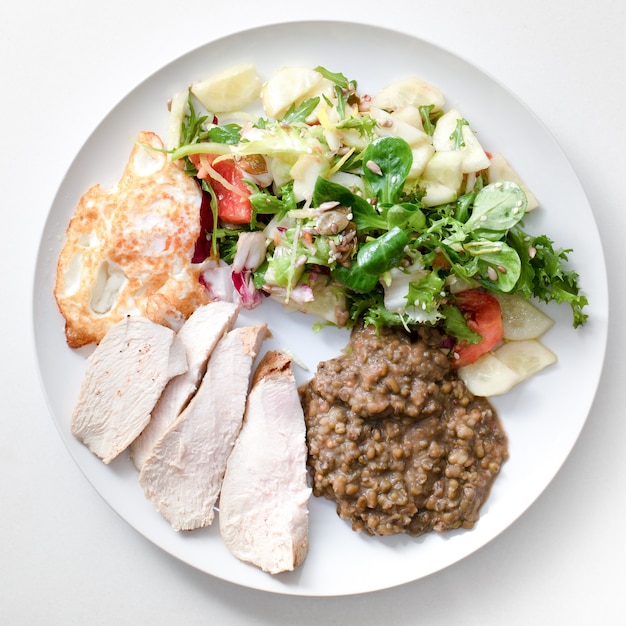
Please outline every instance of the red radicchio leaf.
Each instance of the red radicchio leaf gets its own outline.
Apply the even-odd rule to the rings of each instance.
[[[213,231],[213,213],[211,209],[211,199],[209,194],[203,191],[202,194],[202,200],[199,214],[200,224],[200,234],[196,242],[192,259],[192,263],[201,263],[206,259],[211,256],[211,234]]]
[[[247,271],[242,272],[232,272],[232,282],[240,297],[242,306],[247,309],[253,309],[261,303],[262,299],[262,295],[255,287],[252,279],[251,272]]]

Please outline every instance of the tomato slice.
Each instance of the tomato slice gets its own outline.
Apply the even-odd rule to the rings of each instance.
[[[497,299],[493,296],[480,290],[470,289],[457,294],[456,306],[465,314],[469,328],[483,337],[481,341],[475,344],[460,343],[453,351],[453,362],[455,366],[459,367],[473,363],[483,354],[494,348],[503,339],[503,326],[500,305]]]
[[[248,186],[243,182],[244,174],[241,169],[233,159],[217,159],[218,155],[192,155],[196,158],[191,158],[198,169],[198,177],[204,179],[209,183],[216,195],[218,206],[218,217],[224,222],[232,224],[245,224],[250,223],[252,216],[252,207],[250,201],[251,192]],[[212,169],[225,181],[226,185],[210,175],[208,168]]]

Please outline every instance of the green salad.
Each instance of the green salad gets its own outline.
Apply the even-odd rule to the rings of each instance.
[[[502,156],[485,152],[470,124],[457,109],[446,109],[444,97],[436,87],[414,77],[391,84],[374,95],[359,93],[356,81],[324,68],[286,67],[262,85],[253,66],[240,66],[178,94],[172,101],[171,159],[182,160],[189,175],[197,178],[205,193],[205,238],[199,244],[197,261],[207,259],[229,265],[243,306],[255,307],[268,295],[293,308],[317,315],[322,323],[352,327],[359,319],[377,326],[439,324],[452,339],[469,344],[479,343],[483,335],[460,303],[468,290],[494,296],[512,294],[545,302],[567,303],[571,307],[573,327],[585,324],[587,300],[579,285],[578,274],[567,266],[570,249],[558,248],[548,235],[530,233],[525,222],[539,203]]]

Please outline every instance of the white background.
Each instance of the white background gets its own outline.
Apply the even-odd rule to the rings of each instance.
[[[0,623],[8,625],[55,624],[430,624],[520,624],[622,625],[625,614],[626,418],[620,394],[625,383],[622,356],[626,339],[621,313],[625,308],[622,245],[626,229],[624,200],[626,130],[624,81],[626,6],[621,0],[523,0],[449,0],[445,2],[400,1],[376,4],[317,0],[313,3],[244,1],[179,3],[162,0],[90,2],[37,0],[4,3],[0,20],[0,171],[2,210],[0,249],[2,256],[0,419]],[[554,481],[522,518],[483,549],[450,568],[405,586],[360,596],[324,598],[281,596],[242,588],[195,571],[160,551],[121,520],[88,484],[65,449],[51,419],[38,382],[31,336],[31,295],[36,250],[47,212],[64,174],[83,142],[105,114],[139,82],[169,61],[211,39],[261,24],[319,17],[372,23],[411,33],[452,51],[486,71],[519,96],[542,120],[562,146],[583,184],[596,218],[605,249],[611,297],[607,358],[597,397],[577,445]]]

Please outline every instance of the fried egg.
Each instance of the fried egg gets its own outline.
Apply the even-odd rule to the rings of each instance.
[[[119,182],[109,189],[95,184],[80,199],[67,229],[65,243],[59,258],[54,294],[65,321],[65,333],[68,345],[73,348],[100,342],[111,325],[128,315],[140,315],[176,330],[197,307],[209,301],[208,293],[199,280],[201,265],[192,263],[194,248],[200,232],[200,212],[202,193],[195,180],[185,174],[179,162],[172,162],[163,150],[163,143],[159,136],[150,132],[141,132]]]

